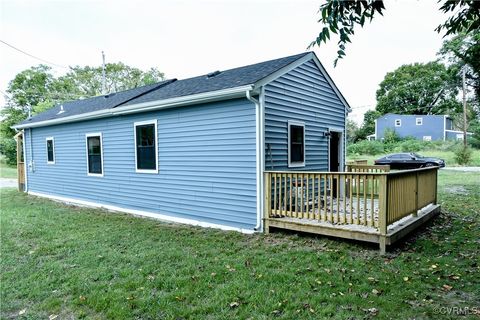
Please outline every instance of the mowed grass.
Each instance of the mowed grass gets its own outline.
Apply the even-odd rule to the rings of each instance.
[[[446,167],[452,167],[459,166],[455,159],[455,153],[452,151],[445,151],[427,150],[417,152],[417,153],[424,156],[441,158],[446,161]],[[368,164],[374,164],[374,160],[375,160],[380,158],[388,154],[375,155],[377,156],[369,155],[347,155],[348,160],[364,159],[368,160]],[[467,166],[480,166],[480,150],[476,149],[472,149],[472,156],[471,161]],[[395,151],[390,153],[396,153]]]
[[[272,319],[310,319],[325,318],[348,319],[449,319],[458,317],[442,307],[478,308],[480,304],[480,245],[479,241],[480,219],[480,175],[441,170],[439,176],[439,198],[444,212],[434,222],[410,237],[398,247],[391,248],[387,256],[381,257],[374,246],[313,236],[281,233],[248,235],[172,224],[97,210],[67,206],[17,192],[12,189],[1,190],[1,253],[0,260],[1,304],[0,319],[47,319],[58,315],[58,319]],[[479,319],[472,314],[461,318]]]
[[[16,179],[17,177],[17,168],[14,166],[7,165],[4,157],[0,155],[0,178],[7,178]]]

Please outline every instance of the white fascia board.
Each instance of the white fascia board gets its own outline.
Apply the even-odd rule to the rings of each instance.
[[[217,224],[209,223],[192,219],[175,217],[163,214],[141,210],[131,209],[109,205],[88,201],[66,197],[31,191],[27,193],[30,195],[46,198],[66,204],[92,208],[104,209],[115,212],[119,212],[131,214],[137,216],[152,218],[157,220],[203,227],[210,228],[219,229],[227,231],[235,231],[247,234],[252,234],[256,232],[252,229],[248,229],[240,228]]]
[[[185,96],[130,105],[96,111],[62,118],[36,122],[35,123],[12,126],[13,129],[18,129],[39,127],[95,119],[107,117],[115,115],[119,115],[144,112],[190,105],[195,104],[210,102],[231,98],[244,97],[247,90],[250,90],[254,87],[251,85],[232,88]]]

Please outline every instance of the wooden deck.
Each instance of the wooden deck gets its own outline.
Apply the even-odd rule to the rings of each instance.
[[[272,227],[365,241],[379,243],[381,252],[385,252],[386,246],[392,244],[440,212],[440,206],[436,204],[437,176],[438,167],[394,172],[390,172],[388,167],[359,165],[358,167],[350,166],[347,172],[266,172],[265,231]]]

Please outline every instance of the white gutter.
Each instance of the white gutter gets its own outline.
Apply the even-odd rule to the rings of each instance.
[[[263,179],[262,175],[263,175],[262,165],[261,158],[262,158],[261,154],[262,144],[261,145],[262,137],[262,115],[261,105],[260,101],[252,97],[252,91],[248,89],[245,93],[247,99],[255,104],[256,124],[256,182],[256,197],[257,201],[256,202],[257,222],[254,228],[255,231],[261,231],[262,223],[262,216],[263,182],[262,184]]]
[[[107,117],[111,116],[143,112],[189,105],[209,102],[221,100],[229,98],[240,97],[244,97],[245,91],[253,89],[253,85],[248,85],[239,87],[203,93],[168,99],[160,100],[124,106],[102,110],[76,115],[69,116],[57,119],[54,119],[12,126],[12,128],[17,129],[31,128],[45,126],[95,119]]]

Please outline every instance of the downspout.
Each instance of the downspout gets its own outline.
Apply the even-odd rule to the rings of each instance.
[[[262,139],[263,135],[262,130],[262,119],[263,119],[260,101],[252,97],[252,91],[247,89],[246,94],[246,98],[255,104],[256,126],[256,182],[257,180],[256,189],[256,197],[257,199],[256,204],[257,222],[254,228],[255,231],[262,231],[262,214],[263,209],[262,205],[263,201],[263,185],[262,154]]]
[[[32,139],[33,141],[32,132],[32,128],[29,128],[29,140],[30,158],[29,165],[28,165],[31,172],[34,172],[35,168],[33,156],[33,144]]]
[[[24,175],[25,175],[24,180],[25,178],[24,185],[24,192],[27,193],[28,191],[28,177],[27,162],[26,143],[26,130],[22,130],[23,132],[23,140],[22,147],[23,157]]]

